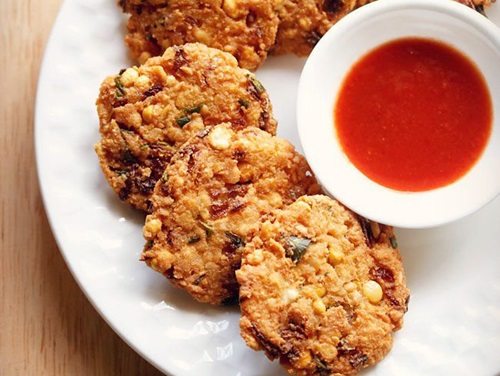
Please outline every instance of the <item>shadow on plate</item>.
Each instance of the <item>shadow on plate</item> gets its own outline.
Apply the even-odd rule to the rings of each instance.
[[[216,306],[198,302],[184,290],[175,286],[168,281],[169,280],[158,273],[156,274],[155,278],[151,278],[145,288],[146,290],[144,294],[148,301],[159,302],[157,303],[164,302],[169,306],[177,310],[181,310],[185,312],[198,313],[202,313],[208,317],[228,313],[239,313],[239,305],[223,306]]]
[[[398,241],[406,272],[409,287],[414,290],[439,284],[440,280],[448,275],[449,269],[460,267],[464,257],[470,256],[462,253],[472,252],[477,253],[481,249],[480,239],[489,238],[488,234],[500,230],[500,222],[492,223],[490,219],[494,216],[493,212],[498,211],[500,200],[496,200],[477,212],[463,219],[453,223],[435,228],[418,230],[404,229],[396,229]]]
[[[128,221],[142,230],[146,214],[139,210],[135,209],[126,203],[121,201],[111,188],[107,183],[100,170],[96,175],[97,179],[95,183],[96,189],[104,198],[105,205],[113,214],[117,218],[126,218]]]
[[[256,74],[259,76],[259,72],[260,74],[263,67],[266,71],[266,76],[278,74],[279,75],[283,74],[287,74],[287,71],[300,72],[302,69],[306,61],[306,58],[300,58],[295,56],[289,55],[283,55],[279,56],[269,56],[264,63],[262,67],[257,70]]]

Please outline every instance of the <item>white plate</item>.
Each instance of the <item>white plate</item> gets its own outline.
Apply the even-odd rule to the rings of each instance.
[[[36,115],[36,150],[39,176],[47,213],[62,254],[79,284],[97,310],[123,339],[160,370],[176,375],[215,375],[220,376],[285,375],[279,366],[268,362],[264,355],[248,349],[239,336],[237,309],[216,308],[196,303],[183,292],[169,286],[168,282],[138,261],[143,242],[141,234],[142,216],[118,201],[101,175],[92,145],[98,140],[98,122],[94,106],[99,84],[104,78],[129,64],[122,41],[124,22],[114,0],[66,0],[61,10],[48,45],[40,77]],[[412,297],[404,328],[397,334],[393,350],[381,364],[366,373],[372,375],[465,375],[492,376],[500,371],[500,198],[479,212],[457,223],[431,230],[398,231]],[[298,140],[295,121],[295,101],[297,84],[303,60],[289,56],[269,59],[258,74],[269,90],[280,125],[279,133],[296,144]],[[489,14],[500,26],[500,5],[495,5]]]

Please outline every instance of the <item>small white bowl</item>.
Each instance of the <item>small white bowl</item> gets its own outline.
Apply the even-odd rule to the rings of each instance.
[[[354,211],[374,221],[406,228],[422,228],[440,225],[463,217],[477,210],[490,201],[500,193],[500,125],[496,111],[500,109],[500,29],[481,15],[465,6],[450,0],[380,0],[355,11],[344,18],[325,34],[313,51],[304,68],[299,85],[297,115],[300,139],[308,161],[325,190]],[[493,128],[489,141],[480,159],[465,176],[445,187],[423,192],[403,192],[384,187],[366,177],[351,163],[341,148],[335,131],[333,109],[344,78],[356,61],[372,49],[386,42],[408,36],[426,37],[441,41],[453,46],[474,61],[486,79],[493,102]]]

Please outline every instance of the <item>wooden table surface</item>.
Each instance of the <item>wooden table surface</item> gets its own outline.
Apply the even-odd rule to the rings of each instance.
[[[41,59],[49,32],[62,0],[0,0],[0,218],[0,375],[161,375],[158,371],[143,360],[120,339],[102,319],[83,295],[67,268],[58,250],[48,224],[42,203],[36,175],[33,140],[33,114],[36,86]]]

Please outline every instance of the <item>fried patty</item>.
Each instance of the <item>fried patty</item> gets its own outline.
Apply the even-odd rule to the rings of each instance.
[[[380,361],[391,349],[393,332],[401,328],[409,297],[403,267],[392,228],[368,221],[348,210],[336,201],[325,196],[318,195],[302,198],[262,219],[258,230],[243,251],[241,268],[236,274],[240,285],[241,333],[247,344],[255,350],[263,350],[270,359],[279,359],[282,365],[293,375],[353,375],[362,369]]]
[[[199,44],[188,44],[167,49],[162,57],[152,58],[141,66],[127,69],[106,79],[102,84],[97,104],[100,126],[101,139],[95,148],[104,174],[111,186],[122,200],[141,210],[150,211],[149,199],[156,183],[161,177],[172,156],[183,143],[206,126],[228,121],[237,129],[253,126],[274,134],[276,127],[269,98],[263,86],[250,71],[239,68],[236,59],[228,53]]]
[[[238,300],[238,287],[234,273],[240,266],[242,249],[255,230],[262,216],[293,201],[302,195],[320,192],[319,188],[303,156],[296,152],[291,144],[257,128],[247,128],[237,131],[228,124],[221,124],[201,132],[185,144],[174,157],[156,187],[152,200],[152,213],[147,217],[144,229],[144,235],[147,241],[142,257],[150,267],[166,276],[172,283],[184,289],[199,301],[213,304],[230,303]]]
[[[166,48],[176,45],[193,42],[200,42],[212,47],[220,49],[233,54],[237,59],[242,67],[253,70],[257,69],[265,59],[269,50],[274,44],[279,21],[275,9],[277,0],[205,0],[201,1],[179,0],[171,0],[167,1],[155,0],[140,1],[134,0],[122,0],[120,3],[124,11],[131,15],[128,24],[128,32],[125,40],[132,54],[139,62],[143,62],[149,57],[161,54]]]
[[[299,56],[307,56],[325,33],[338,21],[352,11],[374,0],[283,0],[278,7],[278,15],[280,20],[275,45],[271,51],[275,54],[293,53]],[[484,8],[491,4],[491,0],[456,0],[484,14]]]

